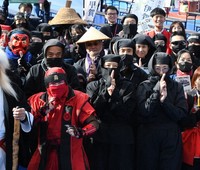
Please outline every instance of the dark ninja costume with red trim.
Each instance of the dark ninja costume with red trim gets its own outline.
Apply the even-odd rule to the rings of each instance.
[[[95,117],[95,111],[88,101],[88,95],[79,91],[72,90],[68,85],[66,81],[66,73],[62,68],[54,67],[48,70],[45,75],[45,83],[47,92],[38,93],[32,96],[28,99],[32,109],[32,113],[34,117],[35,122],[34,123],[38,125],[39,134],[38,139],[38,147],[33,156],[29,164],[28,169],[31,170],[36,169],[47,170],[88,170],[89,168],[87,157],[83,148],[82,143],[82,137],[93,134],[98,127],[98,123]]]

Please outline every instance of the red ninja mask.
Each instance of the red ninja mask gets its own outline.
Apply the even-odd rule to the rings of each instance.
[[[50,97],[55,97],[53,98],[59,99],[66,98],[68,95],[69,88],[66,79],[66,74],[64,70],[62,68],[58,67],[51,67],[45,74],[45,79],[44,79],[47,92]]]
[[[16,33],[12,35],[11,34],[10,43],[9,41],[9,46],[11,50],[15,55],[19,55],[19,53],[21,50],[24,55],[27,51],[29,46],[29,36],[25,34],[20,34]]]
[[[67,82],[62,81],[58,83],[50,83],[47,89],[47,92],[50,97],[54,97],[56,99],[66,98],[68,93],[68,87],[66,83]]]

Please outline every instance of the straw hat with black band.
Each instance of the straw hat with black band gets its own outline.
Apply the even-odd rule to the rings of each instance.
[[[110,39],[110,38],[98,30],[93,27],[90,27],[77,42],[78,43],[83,43],[93,41],[106,40]]]

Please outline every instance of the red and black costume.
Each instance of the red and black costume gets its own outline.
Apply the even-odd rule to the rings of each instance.
[[[170,55],[172,52],[172,51],[169,46],[170,42],[170,39],[171,33],[169,32],[165,29],[163,29],[161,33],[162,34],[166,37],[167,41],[167,45],[166,43],[167,47],[166,53]],[[151,37],[151,38],[155,38],[154,37],[156,34],[155,30],[153,30],[148,32],[147,31],[147,35]]]
[[[63,69],[57,67],[53,67],[46,72],[45,79],[45,83],[47,88],[47,92],[41,92],[34,95],[29,98],[29,102],[31,106],[34,117],[34,121],[38,128],[38,147],[35,152],[29,164],[28,169],[30,170],[34,169],[49,170],[63,170],[67,169],[72,170],[88,170],[89,168],[87,157],[84,150],[82,143],[82,136],[89,135],[96,131],[98,124],[96,119],[94,115],[95,111],[88,101],[88,95],[79,91],[73,90],[67,85],[66,80],[66,76]],[[49,72],[53,73],[52,72],[56,70],[61,70],[61,72],[48,76]],[[66,132],[69,128],[73,129],[73,135]]]
[[[184,130],[182,133],[183,149],[183,169],[186,170],[190,169],[192,170],[199,169],[200,157],[200,145],[199,147],[200,139],[200,111],[195,109],[196,106],[200,107],[198,105],[199,98],[197,94],[198,93],[196,89],[194,89],[187,93],[187,98],[189,109],[189,113],[187,117],[181,121],[181,124]]]

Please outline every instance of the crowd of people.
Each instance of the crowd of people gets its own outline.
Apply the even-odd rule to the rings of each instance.
[[[138,17],[134,14],[127,14],[122,18],[121,23],[117,22],[119,11],[115,6],[107,6],[104,12],[107,23],[98,30],[94,27],[86,25],[77,13],[70,12],[69,21],[64,26],[63,22],[67,20],[69,16],[64,16],[61,24],[56,25],[50,23],[60,23],[53,18],[54,22],[49,22],[45,19],[37,22],[31,20],[32,4],[28,3],[21,3],[18,11],[12,21],[7,19],[6,13],[0,10],[0,153],[0,170],[7,170],[15,169],[24,170],[117,170],[199,170],[200,162],[200,33],[186,35],[185,28],[181,22],[176,21],[171,24],[169,31],[164,28],[166,13],[162,8],[155,8],[150,12],[154,26],[152,30],[142,34],[137,32],[138,24]],[[70,23],[74,16],[78,20]],[[183,82],[177,81],[181,78],[185,78]]]

